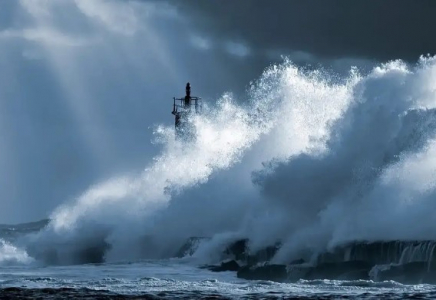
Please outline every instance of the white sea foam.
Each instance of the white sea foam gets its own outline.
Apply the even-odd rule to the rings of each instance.
[[[9,265],[15,265],[28,264],[34,261],[26,252],[25,250],[21,249],[6,241],[2,239],[0,239],[0,266]]]
[[[193,141],[176,140],[173,127],[157,126],[154,139],[163,146],[161,152],[146,166],[141,174],[110,179],[94,186],[75,199],[57,208],[51,215],[52,221],[46,230],[28,239],[28,249],[33,253],[57,253],[57,261],[75,262],[74,255],[86,262],[88,254],[95,258],[95,249],[101,249],[107,260],[171,256],[189,236],[213,237],[199,254],[209,258],[229,240],[244,237],[250,238],[253,249],[281,241],[285,243],[277,257],[278,261],[299,258],[302,252],[322,250],[350,240],[411,239],[436,239],[434,205],[436,164],[433,154],[436,149],[435,135],[436,127],[436,58],[423,56],[415,66],[398,60],[379,65],[364,75],[354,68],[343,78],[324,70],[304,70],[287,61],[267,69],[248,91],[248,102],[243,104],[228,93],[206,108],[204,114],[191,118],[196,135]],[[85,41],[58,40],[54,16],[50,19],[45,16],[64,4],[40,1],[41,6],[24,0],[19,3],[38,24],[38,31],[3,32],[3,38],[21,38],[51,46],[48,54],[64,70],[65,61],[52,47],[55,40],[57,47],[77,47],[96,42],[91,38]],[[90,25],[103,26],[113,34],[133,35],[142,28],[135,8],[142,7],[140,3],[131,2],[117,13],[120,3],[100,1],[93,5],[85,5],[83,0],[70,3],[85,18],[94,18]],[[104,148],[92,134],[86,137],[98,149]],[[113,26],[114,21],[126,19],[128,28]],[[89,120],[89,109],[76,107]],[[65,86],[72,82],[66,73]]]

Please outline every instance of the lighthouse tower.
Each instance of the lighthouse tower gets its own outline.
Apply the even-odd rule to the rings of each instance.
[[[201,113],[202,103],[201,98],[191,96],[191,86],[189,82],[186,85],[186,92],[185,97],[181,98],[173,98],[173,109],[172,113],[175,117],[175,126],[176,132],[178,136],[183,135],[190,132],[192,126],[189,126],[189,116],[192,114]]]

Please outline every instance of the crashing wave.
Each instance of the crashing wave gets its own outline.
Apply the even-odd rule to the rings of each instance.
[[[25,250],[21,249],[2,239],[0,239],[0,265],[14,265],[27,264],[31,263],[35,260],[29,256],[26,252]]]
[[[185,142],[175,139],[173,127],[158,126],[155,140],[162,145],[162,151],[139,176],[115,178],[93,187],[72,202],[59,207],[51,216],[52,221],[43,231],[24,242],[29,252],[40,258],[57,257],[52,263],[75,263],[171,257],[190,236],[209,236],[210,251],[221,251],[224,239],[249,238],[253,251],[260,250],[279,241],[283,244],[274,256],[274,263],[281,264],[300,258],[306,253],[320,253],[356,241],[436,241],[433,219],[436,165],[433,154],[436,148],[436,98],[435,94],[436,58],[425,57],[415,66],[409,66],[399,60],[380,65],[366,75],[353,68],[347,78],[341,78],[321,70],[308,71],[294,66],[290,61],[268,68],[248,92],[249,103],[240,104],[228,93],[192,120],[197,136],[196,140]],[[430,248],[409,249],[404,254],[404,261],[432,252]]]

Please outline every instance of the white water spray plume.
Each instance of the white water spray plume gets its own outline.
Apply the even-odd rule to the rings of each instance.
[[[301,257],[303,253],[321,251],[349,241],[404,240],[436,239],[434,217],[436,185],[436,162],[433,154],[436,150],[436,58],[423,56],[415,66],[409,66],[401,61],[393,61],[376,67],[366,75],[352,68],[348,77],[341,77],[322,70],[307,70],[296,67],[290,61],[268,68],[248,91],[249,103],[240,104],[228,93],[191,120],[196,132],[195,138],[189,141],[176,139],[173,127],[157,126],[154,139],[162,145],[162,150],[140,175],[111,179],[91,188],[75,200],[60,207],[52,213],[50,225],[43,231],[20,241],[31,256],[58,263],[84,262],[103,248],[106,261],[169,257],[191,236],[211,237],[204,249],[197,254],[206,261],[227,242],[240,238],[249,238],[253,250],[281,241],[283,245],[274,260],[284,262]]]

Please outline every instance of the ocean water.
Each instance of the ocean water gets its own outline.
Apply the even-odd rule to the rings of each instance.
[[[433,221],[436,165],[434,154],[436,147],[436,99],[435,94],[436,58],[423,56],[415,66],[399,61],[381,64],[365,75],[352,68],[348,77],[335,77],[325,71],[300,69],[289,61],[268,68],[247,93],[251,100],[241,105],[230,94],[226,94],[190,120],[196,138],[188,140],[176,139],[173,126],[156,126],[155,139],[162,151],[139,174],[113,178],[92,187],[77,198],[62,205],[52,212],[50,220],[13,226],[1,225],[0,265],[1,297],[104,298],[131,297],[168,298],[227,298],[232,299],[283,298],[369,298],[376,299],[431,298],[436,295],[434,285],[404,285],[394,281],[301,280],[291,283],[277,283],[269,281],[248,281],[236,278],[235,272],[214,273],[198,267],[205,264],[219,264],[224,248],[240,238],[249,238],[251,251],[255,251],[280,241],[281,246],[270,262],[286,265],[298,258],[315,265],[314,256],[351,242],[430,241],[405,248],[407,264],[427,260],[428,272],[433,267],[435,234]],[[191,257],[177,260],[172,258],[189,237],[206,237]]]
[[[51,265],[30,257],[24,249],[14,246],[14,243],[19,243],[20,237],[31,235],[44,231],[49,221],[43,220],[39,222],[16,225],[0,225],[0,233],[8,238],[0,240],[0,299],[63,299],[67,298],[84,299],[433,299],[436,295],[436,285],[428,284],[403,284],[390,280],[379,281],[369,280],[298,280],[294,282],[281,283],[267,280],[247,280],[238,278],[235,271],[213,272],[204,267],[204,263],[195,254],[201,247],[201,243],[192,244],[193,253],[182,258],[154,259],[147,259],[132,261],[89,263],[70,265]]]
[[[339,75],[325,68],[301,68],[285,57],[282,63],[270,66],[252,82],[242,100],[229,92],[206,102],[202,114],[190,117],[194,139],[176,139],[174,125],[164,125],[149,115],[153,128],[153,150],[157,154],[134,172],[112,176],[67,199],[55,199],[59,204],[49,215],[50,220],[29,224],[0,226],[0,298],[120,298],[124,297],[177,298],[304,298],[319,299],[354,298],[436,298],[434,285],[406,285],[393,281],[300,280],[292,283],[241,280],[232,272],[215,273],[198,267],[207,264],[220,264],[222,251],[233,241],[248,238],[252,252],[280,242],[281,246],[270,262],[286,265],[298,259],[316,265],[315,256],[351,243],[377,242],[385,259],[392,251],[382,248],[398,241],[418,241],[417,245],[393,248],[406,253],[400,263],[424,263],[432,273],[436,235],[436,157],[436,57],[422,56],[415,63],[393,60],[362,70],[351,66],[348,73]],[[14,13],[0,33],[7,46],[4,56],[4,78],[17,78],[1,98],[12,111],[21,111],[9,92],[32,90],[26,72],[27,66],[52,83],[63,105],[37,105],[43,110],[53,107],[55,117],[62,107],[72,117],[75,131],[83,143],[76,145],[94,153],[89,161],[96,167],[104,165],[114,127],[112,121],[98,122],[107,101],[124,111],[127,120],[137,105],[115,95],[142,96],[142,79],[155,80],[154,63],[159,61],[163,79],[186,84],[185,76],[177,71],[169,47],[153,25],[163,21],[181,20],[172,10],[138,1],[64,1],[22,0],[1,3]],[[190,258],[174,259],[174,255],[190,237],[207,237]],[[44,144],[47,133],[43,130],[31,135],[37,145]],[[4,118],[8,134],[13,120],[18,127],[21,119]],[[23,69],[9,63],[17,52]],[[354,253],[354,257],[367,258],[367,253]],[[151,94],[160,99],[161,88]],[[112,78],[106,70],[118,70]],[[27,105],[27,93],[19,98]],[[25,123],[23,128],[33,128],[33,124]],[[29,115],[40,112],[30,108]],[[170,101],[166,117],[170,118]]]
[[[185,299],[283,299],[289,298],[312,299],[431,299],[436,296],[436,286],[430,285],[404,285],[391,281],[380,282],[366,281],[343,281],[327,280],[301,281],[294,283],[278,283],[270,281],[248,281],[236,278],[236,274],[232,272],[215,273],[207,270],[201,269],[188,261],[175,259],[171,260],[158,260],[126,263],[100,264],[92,264],[76,266],[53,266],[41,267],[36,266],[14,267],[0,267],[0,297],[23,297],[34,298],[39,297],[60,299],[64,297],[83,298],[91,298],[98,297],[102,299],[118,298]]]

